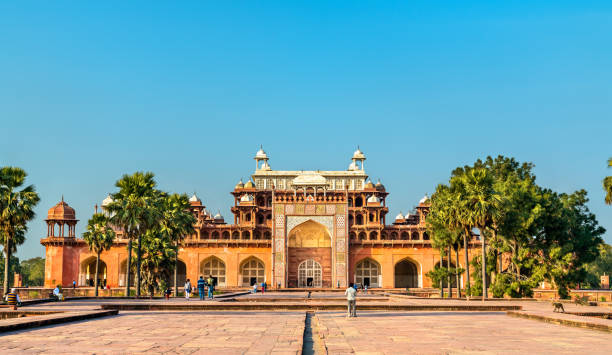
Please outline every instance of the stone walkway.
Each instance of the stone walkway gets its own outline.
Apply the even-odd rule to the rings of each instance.
[[[45,327],[8,333],[0,334],[0,354],[133,353],[143,352],[177,354],[299,354],[302,349],[306,312],[230,311],[178,311],[166,312],[144,311],[121,311],[118,316]],[[360,311],[358,318],[346,319],[344,312],[317,311],[311,319],[312,333],[327,349],[330,354],[342,354],[346,353],[367,354],[551,354],[607,354],[612,340],[612,333],[545,323],[538,321],[510,317],[502,312],[385,312]],[[30,311],[40,310],[81,312],[99,308],[99,304],[117,302],[117,300],[77,300],[68,302],[42,304],[24,308]],[[526,312],[564,317],[579,317],[552,313],[552,305],[547,302],[493,301],[485,304],[521,304]],[[393,299],[385,302],[420,305],[466,303],[462,301],[427,299]],[[295,298],[298,303],[308,294],[271,294],[261,297],[272,303],[274,297]],[[566,304],[566,311],[595,311],[600,308]],[[157,300],[153,302],[170,304],[201,303],[196,300],[175,299],[170,301]],[[151,302],[147,300],[123,300],[128,303]],[[327,296],[320,292],[315,299]],[[371,303],[381,302],[372,296]],[[329,298],[337,298],[336,294],[329,294]],[[482,304],[478,300],[467,304]]]
[[[612,335],[608,333],[556,325],[508,317],[503,313],[420,312],[398,313],[362,312],[356,318],[346,318],[344,313],[328,312],[316,313],[315,322],[320,326],[318,330],[330,354],[422,354],[581,354],[609,354]]]
[[[305,313],[259,313],[255,312],[243,313],[239,312],[225,313],[221,312],[203,313],[124,312],[118,316],[102,319],[41,328],[33,330],[9,333],[0,337],[0,354],[59,354],[110,353],[114,354],[148,352],[153,353],[184,354],[297,354],[301,352],[305,320]]]

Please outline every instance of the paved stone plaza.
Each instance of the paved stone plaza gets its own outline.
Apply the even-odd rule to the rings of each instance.
[[[396,312],[362,311],[357,318],[347,319],[344,312],[332,311],[317,311],[309,315],[302,311],[287,312],[279,311],[121,311],[120,315],[90,320],[0,334],[0,354],[128,353],[231,354],[282,354],[317,353],[342,354],[346,353],[365,354],[499,354],[513,353],[598,354],[609,353],[609,345],[612,341],[612,333],[552,324],[507,316],[504,312]],[[63,310],[80,311],[97,308],[100,303],[117,302],[117,300],[88,301],[39,304],[25,308],[32,310]],[[550,304],[543,302],[519,302],[532,312],[550,312]],[[406,302],[422,304],[454,301],[412,299],[394,302]],[[202,303],[195,300],[176,299],[170,301],[156,300],[155,303]],[[298,294],[276,294],[277,297],[295,298],[302,303]],[[123,300],[129,304],[148,301]],[[274,294],[264,296],[272,301]]]

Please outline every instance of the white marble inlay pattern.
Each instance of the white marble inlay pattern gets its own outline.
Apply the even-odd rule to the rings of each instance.
[[[287,216],[287,220],[286,225],[287,235],[289,235],[292,229],[298,225],[309,220],[312,220],[321,224],[326,227],[329,234],[333,237],[334,223],[334,216]]]

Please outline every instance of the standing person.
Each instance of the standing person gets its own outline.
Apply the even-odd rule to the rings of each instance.
[[[366,285],[364,285],[364,294],[367,294],[368,288],[368,286]]]
[[[200,300],[204,300],[205,294],[205,285],[206,283],[202,276],[202,274],[197,282],[197,285],[199,297]]]
[[[266,283],[264,280],[261,284],[261,291],[263,295],[265,293]]]
[[[252,293],[255,294],[257,293],[257,288],[258,286],[256,282],[253,284],[253,288]]]
[[[214,280],[212,277],[212,275],[209,275],[209,278],[207,279],[208,285],[208,295],[209,299],[213,300],[214,284]]]
[[[185,297],[188,301],[189,300],[191,292],[192,287],[189,279],[187,279],[185,285],[184,284]]]
[[[347,298],[347,318],[350,317],[356,317],[356,291],[354,286],[353,283],[350,283],[348,288],[345,290],[345,294]]]
[[[76,280],[73,280],[72,285],[73,285],[73,289],[77,288],[76,287]]]

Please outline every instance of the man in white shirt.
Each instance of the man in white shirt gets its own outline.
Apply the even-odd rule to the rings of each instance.
[[[185,284],[184,286],[185,298],[189,301],[192,288],[191,284],[189,279],[187,279]]]
[[[63,294],[61,293],[59,285],[57,285],[53,291],[53,295],[56,299],[58,301],[63,301]]]
[[[347,310],[348,312],[347,317],[356,317],[356,291],[353,285],[353,283],[350,283],[348,288],[345,290],[345,294],[347,298],[348,305],[347,306]]]

